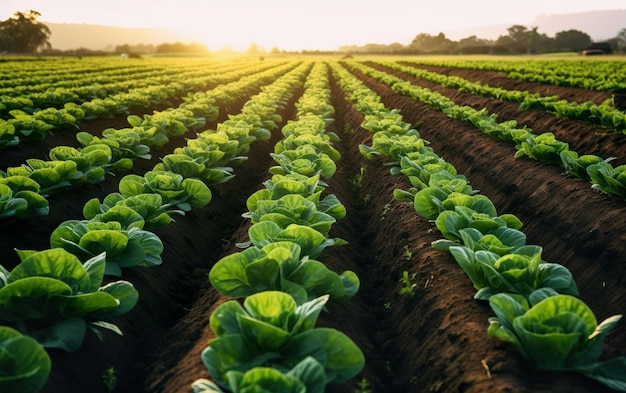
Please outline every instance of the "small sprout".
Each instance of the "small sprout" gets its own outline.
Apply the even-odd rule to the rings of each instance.
[[[391,302],[386,302],[385,301],[384,306],[386,309],[390,309],[392,308],[391,306]]]
[[[411,274],[410,278],[409,275],[408,271],[403,271],[403,273],[402,277],[399,281],[404,284],[403,285],[402,289],[401,287],[400,294],[402,295],[406,294],[410,296],[412,298],[415,294],[414,290],[417,284],[411,282],[414,278],[415,280],[416,273]]]
[[[358,172],[350,181],[354,190],[361,188],[364,177],[364,173],[365,169],[362,165],[360,168],[359,174]]]
[[[367,205],[371,198],[371,194],[367,194],[363,199],[363,206],[367,206]]]
[[[113,366],[103,372],[102,379],[102,380],[104,384],[106,387],[108,393],[112,392],[116,387],[117,385],[117,378],[115,374],[115,370]]]
[[[389,212],[391,203],[387,203],[384,207],[382,213],[381,211],[381,216],[380,221],[384,220],[387,213]]]
[[[358,382],[357,387],[359,387],[353,391],[356,393],[373,393],[373,390],[370,389],[370,387],[369,383],[366,378],[362,378],[360,382]]]
[[[386,368],[388,372],[392,377],[393,375],[393,373],[391,369],[391,364],[389,360],[386,360],[385,363]]]
[[[404,245],[405,253],[404,255],[406,260],[411,260],[412,254],[413,253],[409,250],[408,246]]]

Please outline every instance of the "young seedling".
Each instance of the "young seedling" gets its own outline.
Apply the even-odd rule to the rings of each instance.
[[[383,207],[382,213],[381,211],[381,216],[380,221],[382,221],[384,220],[386,215],[389,211],[391,207],[389,206],[392,204],[388,203]]]
[[[412,298],[415,294],[414,290],[417,284],[410,282],[415,278],[416,274],[416,273],[411,274],[410,278],[409,275],[408,271],[403,271],[402,279],[398,280],[402,283],[403,283],[403,287],[399,290],[401,295],[405,295],[405,294]]]
[[[364,177],[364,173],[365,169],[362,165],[360,168],[359,174],[358,172],[350,181],[354,190],[356,190],[361,188]]]
[[[115,374],[115,370],[114,367],[110,367],[109,369],[105,370],[105,371],[102,376],[102,380],[104,384],[106,387],[108,393],[110,393],[116,388],[117,384],[117,378]]]
[[[412,253],[409,249],[407,245],[404,246],[405,251],[404,256],[406,260],[411,260],[412,254]]]
[[[358,388],[353,391],[356,393],[373,393],[373,390],[370,389],[370,387],[369,383],[366,378],[362,378],[360,382],[358,382],[357,387]]]

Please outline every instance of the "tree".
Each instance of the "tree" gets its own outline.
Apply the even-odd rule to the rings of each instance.
[[[537,27],[533,27],[529,30],[526,26],[520,25],[513,25],[506,30],[510,33],[506,36],[500,36],[496,42],[496,45],[503,48],[508,48],[509,51],[520,53],[529,53],[545,52],[551,50],[554,45],[554,39],[549,37],[545,34],[538,34]]]
[[[50,28],[36,19],[42,15],[36,11],[30,10],[25,12],[17,12],[10,18],[4,21],[0,22],[0,51],[4,51],[14,53],[35,53],[41,48],[51,48],[49,41],[51,33]]]
[[[461,53],[489,53],[491,44],[490,40],[484,39],[480,39],[475,35],[473,35],[468,37],[460,39],[458,43],[458,48]]]
[[[573,51],[577,52],[582,50],[592,43],[591,37],[587,34],[578,30],[570,29],[571,30],[562,31],[555,33],[555,44],[557,49],[567,51]]]
[[[626,51],[626,28],[623,28],[618,34],[615,38],[616,44],[618,45],[615,45],[618,50],[622,52]]]
[[[413,40],[410,45],[410,48],[415,51],[423,53],[449,53],[455,49],[456,43],[447,38],[443,32],[435,36],[425,33],[419,33]]]

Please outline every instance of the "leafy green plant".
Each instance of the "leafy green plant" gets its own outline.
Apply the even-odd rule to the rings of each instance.
[[[107,369],[106,369],[102,376],[102,381],[106,388],[108,393],[111,393],[117,386],[117,378],[115,374],[115,370],[113,366]]]
[[[578,296],[578,290],[571,273],[566,267],[558,264],[544,262],[541,258],[541,248],[537,246],[517,249],[517,253],[501,256],[493,252],[481,250],[475,252],[464,246],[453,246],[448,249],[459,265],[468,276],[478,291],[475,295],[474,299],[488,300],[492,295],[503,292],[516,293],[528,298],[536,290],[542,288],[550,288],[560,293]]]
[[[340,301],[352,297],[358,290],[360,283],[355,273],[351,271],[345,271],[340,275],[327,268],[323,263],[302,255],[300,245],[290,241],[280,241],[267,244],[262,247],[251,247],[241,252],[233,253],[219,260],[211,269],[209,273],[209,278],[213,286],[223,295],[233,297],[242,297],[269,290],[281,290],[291,295],[300,304],[322,295],[328,294],[332,299]]]
[[[51,360],[45,349],[36,341],[32,338],[24,335],[18,331],[8,326],[0,326],[0,371],[0,391],[8,393],[39,392],[46,383],[51,370]]]
[[[561,163],[560,153],[568,150],[568,144],[557,140],[552,132],[538,135],[530,134],[520,143],[515,147],[519,148],[514,157],[519,158],[525,156],[543,162],[560,165]]]
[[[411,298],[413,298],[415,294],[415,290],[416,284],[411,282],[416,277],[416,273],[412,273],[410,277],[408,271],[403,271],[402,277],[399,281],[403,284],[402,288],[400,290],[400,294],[403,295],[407,295]]]
[[[114,325],[100,320],[120,315],[129,311],[135,306],[138,298],[138,291],[127,281],[115,281],[102,286],[106,264],[104,252],[82,263],[77,257],[62,249],[54,248],[43,251],[18,250],[21,263],[10,272],[0,265],[0,320],[37,340],[45,347],[60,348],[70,352],[77,350],[81,345],[88,326],[92,328],[101,327],[110,329],[119,333],[119,329]]]
[[[52,233],[50,239],[51,248],[62,248],[75,255],[83,262],[105,251],[106,268],[105,273],[110,275],[121,276],[123,268],[142,266],[147,267],[162,264],[161,254],[164,246],[158,236],[153,233],[140,229],[132,224],[127,230],[123,228],[121,223],[117,221],[110,221],[104,222],[85,220],[69,220],[60,224]],[[129,208],[125,208],[125,211],[134,213],[143,225],[143,220],[140,215]],[[114,208],[104,214],[112,214],[116,212]]]
[[[460,236],[458,241],[454,241],[446,239],[441,239],[432,243],[433,248],[437,250],[447,250],[452,246],[456,246],[461,245],[475,251],[483,250],[492,252],[502,256],[512,253],[516,253],[523,248],[534,248],[536,252],[540,252],[540,246],[526,245],[526,235],[521,231],[516,229],[503,226],[490,230],[485,234],[475,228],[465,228],[457,230]]]
[[[592,188],[600,191],[604,193],[624,198],[626,195],[626,165],[620,165],[616,167],[612,167],[608,162],[604,161],[589,165],[586,169],[592,183]]]
[[[519,295],[502,293],[494,295],[489,299],[489,303],[496,316],[489,319],[488,335],[507,342],[523,355],[533,367],[544,370],[577,372],[619,391],[626,391],[626,356],[603,361],[598,360],[602,353],[603,340],[620,319],[621,315],[609,317],[599,324],[590,308],[581,300],[573,296],[556,293],[550,290],[540,290],[527,299]]]
[[[365,167],[361,165],[359,172],[351,179],[350,180],[351,186],[352,184],[352,189],[356,190],[360,188],[361,188],[365,173]]]
[[[331,239],[324,237],[321,233],[310,227],[296,224],[291,224],[283,230],[279,225],[272,221],[263,221],[256,224],[252,225],[248,231],[250,243],[257,247],[261,248],[271,243],[282,241],[287,241],[297,243],[301,248],[301,257],[315,258],[327,247],[348,244],[345,240],[338,238]]]
[[[184,212],[172,208],[172,206],[162,203],[162,197],[158,194],[139,194],[126,198],[118,193],[110,193],[103,199],[102,203],[96,198],[89,200],[83,207],[83,216],[88,220],[99,221],[103,221],[103,214],[117,207],[125,207],[131,209],[142,217],[144,224],[138,229],[153,229],[170,223],[172,220],[171,216],[175,214],[184,214]]]
[[[566,174],[578,180],[590,180],[589,175],[587,172],[587,168],[591,165],[596,164],[603,161],[607,163],[615,159],[615,157],[611,157],[604,160],[600,157],[595,155],[585,155],[579,156],[577,152],[566,150],[560,153],[562,164]]]
[[[49,155],[52,160],[63,161],[73,161],[76,165],[76,172],[70,181],[73,186],[84,183],[95,183],[104,181],[104,177],[107,171],[113,171],[126,169],[118,163],[112,163],[112,150],[108,145],[102,144],[94,144],[85,147],[79,150],[69,146],[57,146],[51,149]]]
[[[271,167],[269,171],[272,174],[279,174],[298,173],[309,177],[319,175],[326,178],[330,178],[335,172],[337,167],[334,161],[326,154],[317,152],[312,145],[303,145],[293,150],[286,150],[279,154],[274,153],[270,154],[279,165]]]
[[[28,177],[22,176],[13,176],[5,177],[4,173],[0,170],[0,218],[12,217],[23,218],[34,216],[41,216],[49,214],[49,204],[47,199],[39,194],[40,187],[38,183]]]
[[[319,232],[326,237],[328,237],[332,224],[336,222],[335,218],[329,214],[319,210],[314,202],[298,194],[288,194],[276,200],[257,200],[255,204],[255,209],[248,214],[244,214],[244,217],[248,217],[254,223],[265,221],[271,221],[277,224],[281,228],[285,228],[291,224],[295,224],[308,226]]]
[[[305,358],[291,369],[287,371],[269,367],[255,367],[244,372],[235,370],[226,372],[226,377],[228,385],[228,391],[234,393],[245,393],[249,392],[266,393],[297,393],[301,392],[314,393],[323,393],[324,391],[326,377],[323,366],[315,359],[309,356]],[[193,382],[192,386],[194,393],[225,393],[217,384],[205,379],[200,379]]]
[[[435,225],[446,239],[454,241],[461,241],[463,235],[459,232],[463,229],[470,228],[476,229],[482,234],[487,234],[500,228],[505,228],[520,229],[522,225],[521,221],[515,216],[511,214],[503,214],[498,217],[492,202],[487,198],[470,200],[471,206],[461,205],[454,206],[453,210],[445,210],[440,213],[435,220]],[[460,198],[456,200],[462,203],[464,199]],[[478,197],[479,195],[473,196]]]
[[[370,389],[370,385],[367,379],[366,378],[362,378],[357,384],[357,389],[354,390],[354,393],[373,393],[373,389]]]
[[[308,369],[307,373],[323,371],[324,378],[319,379],[317,389],[323,389],[327,383],[338,383],[346,381],[360,372],[364,364],[364,356],[356,344],[344,334],[334,329],[314,327],[319,314],[328,300],[328,295],[318,297],[299,306],[289,294],[277,291],[266,291],[246,297],[242,305],[234,300],[223,303],[210,316],[210,326],[217,337],[211,341],[202,354],[202,359],[212,378],[220,386],[228,389],[229,371],[245,372],[256,367],[269,367],[286,371],[299,366],[304,359],[311,358],[302,366]]]
[[[263,183],[265,188],[255,192],[247,199],[246,204],[249,212],[243,214],[243,217],[252,218],[256,213],[260,202],[265,204],[271,206],[273,202],[266,201],[276,201],[285,196],[292,195],[298,195],[313,203],[317,211],[328,215],[335,219],[345,218],[346,210],[337,197],[333,194],[329,194],[322,197],[326,184],[321,181],[319,175],[309,177],[296,173],[291,173],[286,175],[275,175],[270,179]]]
[[[212,195],[207,185],[200,180],[191,178],[183,178],[183,176],[167,171],[147,171],[144,176],[132,175],[134,174],[124,176],[120,181],[119,186],[119,192],[126,198],[140,194],[151,193],[159,194],[162,198],[163,203],[185,212],[189,211],[193,208],[198,208],[206,205],[211,201]]]
[[[407,245],[404,246],[405,251],[404,256],[405,260],[411,260],[412,256],[412,252],[411,251]]]
[[[77,166],[75,162],[71,161],[46,161],[38,159],[28,159],[25,164],[18,167],[9,167],[6,172],[7,176],[24,176],[30,178],[39,184],[40,188],[38,192],[43,195],[46,195],[63,188],[67,188],[72,186],[72,180],[76,177],[81,177],[77,172]]]

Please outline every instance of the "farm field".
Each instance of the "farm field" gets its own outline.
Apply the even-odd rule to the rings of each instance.
[[[214,99],[220,114],[150,148],[150,158],[135,159],[130,170],[106,175],[103,180],[49,193],[49,214],[23,218],[8,217],[0,220],[0,265],[10,271],[21,263],[16,250],[49,250],[51,233],[66,220],[83,220],[83,206],[90,200],[117,192],[121,178],[129,174],[143,176],[198,133],[214,129],[246,108],[244,104],[281,76],[302,69],[302,76],[277,109],[280,118],[268,139],[251,142],[246,159],[233,167],[234,178],[210,185],[210,203],[172,217],[173,221],[152,231],[162,242],[161,265],[124,268],[120,277],[105,276],[105,281],[128,280],[140,294],[134,309],[106,320],[117,324],[123,336],[102,329],[102,340],[90,330],[76,352],[48,349],[53,368],[41,392],[107,392],[101,376],[112,367],[118,382],[114,392],[191,392],[191,382],[210,377],[200,355],[215,334],[209,326],[209,316],[230,298],[219,293],[208,280],[209,270],[223,257],[242,250],[236,245],[250,240],[247,199],[275,174],[274,146],[284,137],[280,129],[298,118],[299,99],[308,91],[304,80],[321,62],[328,82],[332,112],[326,131],[340,136],[332,145],[341,155],[323,193],[334,194],[345,207],[346,215],[333,224],[329,237],[347,240],[347,245],[328,247],[316,258],[334,272],[354,271],[361,284],[353,298],[331,303],[321,312],[317,325],[337,329],[352,339],[365,355],[365,367],[347,382],[327,385],[326,392],[353,392],[366,379],[372,392],[609,392],[614,390],[574,372],[537,370],[508,344],[486,334],[493,311],[487,301],[474,299],[476,289],[449,251],[435,250],[431,244],[443,237],[433,221],[418,215],[413,205],[394,197],[394,189],[409,190],[413,186],[405,175],[390,173],[389,157],[365,158],[358,146],[372,146],[372,133],[362,126],[366,116],[352,102],[338,69],[349,73],[378,96],[386,108],[399,110],[404,122],[413,125],[435,153],[464,175],[473,189],[490,198],[499,214],[513,214],[522,222],[527,244],[542,246],[542,260],[563,265],[570,271],[583,301],[600,321],[626,311],[626,198],[592,189],[590,181],[566,176],[562,167],[523,156],[516,159],[516,145],[490,136],[470,123],[405,94],[408,89],[377,77],[379,72],[442,95],[456,104],[497,115],[497,122],[515,120],[517,129],[527,128],[536,134],[549,132],[579,155],[592,154],[611,161],[613,168],[626,163],[626,138],[617,119],[615,129],[594,122],[572,119],[536,108],[519,111],[520,103],[492,98],[417,77],[406,69],[424,70],[508,90],[526,91],[578,103],[593,102],[598,106],[614,97],[616,111],[624,111],[622,98],[626,87],[617,85],[614,91],[524,81],[496,71],[456,67],[453,60],[432,64],[418,58],[324,59],[270,59],[223,62],[176,59],[176,68],[166,60],[126,60],[111,67],[147,67],[152,62],[165,79],[155,79],[157,87],[183,83],[167,72],[168,68],[181,73],[192,67],[194,78],[202,78],[205,66],[208,80],[172,89],[168,97],[77,122],[78,128],[65,124],[50,131],[42,138],[22,141],[0,150],[0,170],[20,166],[29,159],[47,160],[50,149],[59,146],[81,147],[76,138],[78,131],[101,137],[103,130],[129,128],[128,115],[140,117],[180,106],[189,101],[187,93],[205,91],[279,68],[275,77],[258,82],[252,80],[237,93]],[[626,356],[626,321],[619,321],[604,339],[602,360]],[[404,292],[403,272],[413,285],[411,293]],[[42,62],[43,66],[52,68],[58,64]],[[87,66],[100,67],[94,59]]]

